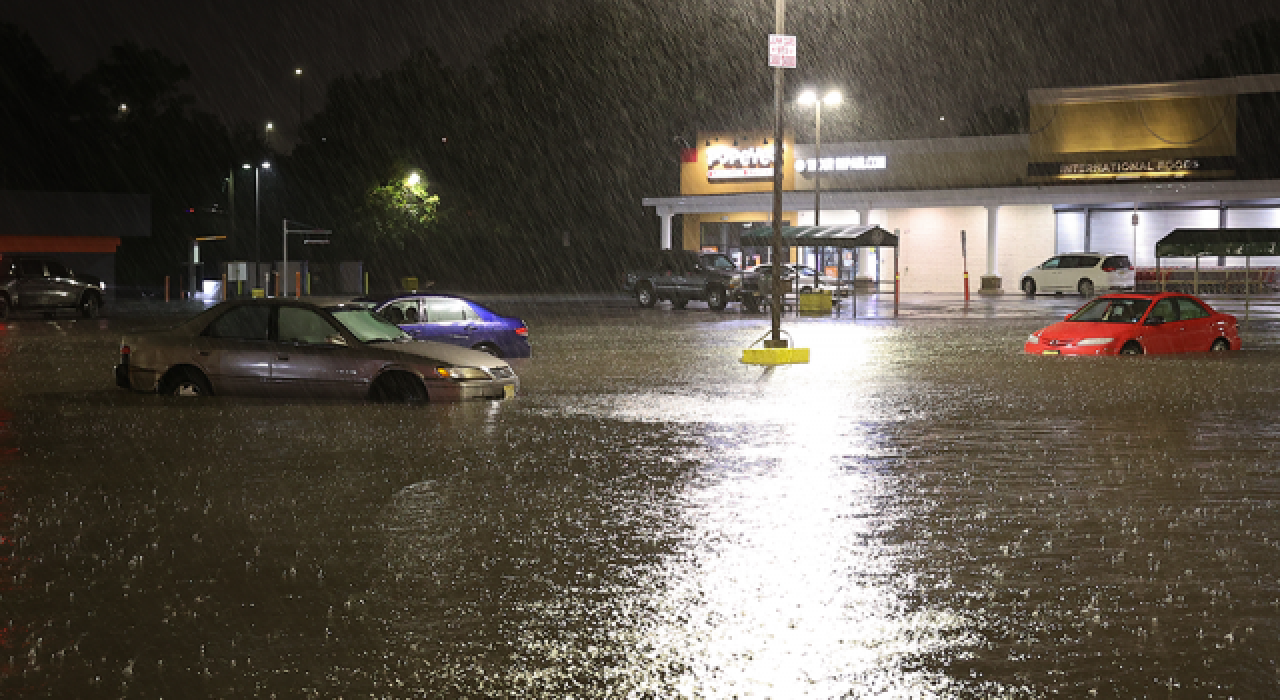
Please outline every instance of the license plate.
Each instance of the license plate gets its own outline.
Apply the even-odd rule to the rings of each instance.
[[[1041,353],[1044,355],[1059,355],[1061,351],[1055,350],[1045,350]]]
[[[508,385],[504,385],[504,398],[507,399],[513,398],[515,395],[515,385],[511,384],[506,384]]]

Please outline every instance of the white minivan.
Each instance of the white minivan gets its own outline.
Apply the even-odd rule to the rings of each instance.
[[[1129,255],[1122,253],[1103,253],[1074,252],[1055,255],[1042,264],[1023,273],[1020,285],[1021,290],[1029,297],[1039,294],[1077,293],[1086,298],[1100,292],[1133,291],[1135,287],[1135,274]]]

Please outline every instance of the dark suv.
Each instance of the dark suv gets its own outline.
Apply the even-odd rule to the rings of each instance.
[[[756,289],[755,276],[740,271],[728,256],[721,253],[702,253],[685,250],[663,250],[641,262],[640,266],[626,271],[623,284],[625,291],[635,295],[640,307],[652,307],[659,300],[670,300],[674,308],[683,310],[689,300],[705,301],[712,310],[722,311],[730,301],[740,301],[748,311],[758,311],[760,300]]]
[[[77,310],[84,318],[96,317],[103,305],[105,286],[98,278],[88,275],[77,275],[56,260],[36,256],[0,254],[0,319],[7,319],[12,311],[39,311],[50,317],[59,309]]]

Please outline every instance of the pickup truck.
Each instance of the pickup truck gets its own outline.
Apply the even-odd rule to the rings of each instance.
[[[729,257],[721,253],[702,253],[684,250],[668,250],[659,252],[641,267],[627,271],[625,275],[624,289],[635,296],[640,307],[653,307],[658,300],[669,300],[676,309],[683,309],[690,300],[705,301],[712,310],[722,311],[730,301],[739,301],[748,312],[759,311],[761,300],[757,276],[739,270]]]

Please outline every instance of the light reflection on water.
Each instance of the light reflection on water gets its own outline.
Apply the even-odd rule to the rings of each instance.
[[[659,591],[650,603],[654,611],[639,644],[679,671],[670,688],[685,697],[839,697],[858,687],[860,697],[947,697],[952,680],[935,668],[912,667],[911,661],[926,655],[946,655],[954,643],[974,643],[961,612],[912,605],[901,594],[914,586],[914,575],[901,567],[901,547],[885,541],[884,534],[898,527],[902,516],[895,506],[896,477],[883,466],[897,450],[886,444],[877,420],[886,409],[874,401],[878,374],[886,370],[883,355],[866,340],[876,331],[838,327],[844,356],[862,360],[851,365],[820,354],[811,367],[745,368],[739,384],[708,394],[670,392],[610,395],[575,410],[644,423],[698,425],[708,446],[709,460],[677,497],[686,528],[677,547],[654,575]]]

